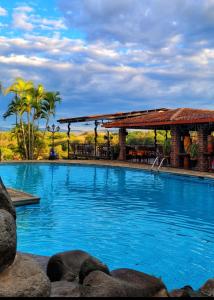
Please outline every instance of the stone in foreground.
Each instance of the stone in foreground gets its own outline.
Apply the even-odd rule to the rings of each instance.
[[[60,281],[56,281],[58,282],[52,282],[51,285],[51,297],[80,297],[80,291],[78,282],[74,281],[76,282]]]
[[[82,286],[81,291],[81,297],[168,297],[168,293],[165,286],[162,281],[154,277],[135,271],[124,269],[122,270],[114,271],[115,275],[118,275],[118,277],[114,276],[110,276],[100,271],[95,271],[90,273],[85,279]]]
[[[15,221],[13,217],[8,211],[0,209],[0,272],[2,272],[3,271],[13,263],[16,255],[16,247],[17,243],[16,234],[16,226]]]
[[[84,261],[90,257],[91,256],[87,253],[83,251],[79,250],[76,250],[72,251],[66,251],[68,252],[59,253],[51,257],[48,263],[47,270],[47,274],[51,282],[59,281],[64,280],[69,281],[73,281],[77,278],[78,278],[81,266]]]
[[[0,274],[0,297],[50,297],[51,286],[50,282],[47,277],[45,273],[41,270],[40,266],[32,259],[25,255],[17,254],[14,263],[7,269]]]
[[[91,257],[87,259],[82,263],[79,274],[79,283],[82,284],[86,276],[87,277],[91,272],[96,271],[100,271],[105,273],[109,275],[110,275],[110,272],[107,266],[97,259],[93,257]]]
[[[201,291],[202,295],[210,297],[214,297],[214,279],[210,279],[200,288],[200,293]]]
[[[16,220],[16,213],[15,208],[13,204],[10,196],[0,176],[0,209],[2,209],[8,211]]]
[[[111,272],[111,275],[115,278],[124,282],[124,284],[132,286],[130,287],[135,287],[136,291],[136,294],[140,293],[142,297],[154,297],[152,296],[161,297],[168,297],[168,293],[166,287],[163,282],[159,279],[153,276],[137,271],[129,269],[119,269]]]

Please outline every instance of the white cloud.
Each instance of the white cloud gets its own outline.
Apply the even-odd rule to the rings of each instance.
[[[34,27],[31,21],[30,22],[30,17],[29,13],[33,11],[32,7],[26,6],[15,7],[13,14],[13,26],[14,28],[21,29],[27,31],[31,31],[35,28]]]
[[[6,9],[0,6],[0,16],[7,16],[8,13]]]
[[[64,20],[59,18],[58,19],[46,18],[34,14],[34,10],[32,7],[28,6],[19,6],[14,9],[13,16],[13,27],[16,28],[20,29],[24,31],[32,31],[38,29],[46,30],[47,31],[62,30],[67,29],[66,25],[64,24]]]

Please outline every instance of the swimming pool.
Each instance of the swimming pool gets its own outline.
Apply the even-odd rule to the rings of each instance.
[[[171,175],[163,173],[156,174],[145,171],[126,168],[78,165],[30,163],[14,164],[0,164],[0,174],[7,186],[23,190],[41,197],[40,205],[17,208],[18,246],[18,250],[43,255],[51,255],[61,251],[79,249],[85,250],[108,264],[111,269],[124,267],[136,269],[162,278],[168,288],[181,287],[187,284],[192,285],[195,289],[199,287],[209,278],[214,278],[214,181]]]

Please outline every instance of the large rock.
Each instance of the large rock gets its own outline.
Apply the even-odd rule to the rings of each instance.
[[[18,254],[17,255],[14,262],[10,267],[0,274],[0,297],[50,297],[51,286],[50,282],[47,277],[45,273],[41,270],[40,266],[31,258],[27,256]]]
[[[94,271],[89,274],[85,279],[81,288],[81,297],[126,297],[126,292],[124,284],[118,280],[100,271]]]
[[[214,297],[214,279],[209,279],[200,289],[199,291],[205,296]]]
[[[4,185],[2,180],[0,176],[0,209],[2,209],[8,211],[16,220],[16,213],[15,208],[12,201],[10,196],[5,186]]]
[[[90,257],[84,261],[81,266],[79,274],[79,283],[82,284],[86,276],[88,276],[91,272],[96,271],[101,271],[109,275],[110,275],[110,272],[107,266],[97,259],[93,257]]]
[[[14,260],[16,255],[16,247],[17,243],[16,236],[16,226],[15,221],[13,217],[10,213],[5,210],[0,209],[0,272],[1,272],[13,263]]]
[[[80,297],[80,290],[78,282],[74,281],[76,282],[61,281],[51,282],[51,297],[72,297],[70,298],[76,297]]]
[[[129,285],[134,286],[140,291],[138,292],[144,294],[148,297],[153,296],[168,296],[168,293],[166,287],[163,282],[159,279],[153,276],[137,271],[129,269],[120,269],[110,272],[113,277],[122,281],[126,284]]]
[[[26,253],[19,253],[21,254],[29,257],[34,259],[40,266],[45,273],[47,272],[47,268],[48,262],[50,258],[49,256],[44,256],[32,254]]]
[[[110,276],[102,272],[98,271],[91,272],[85,279],[82,286],[81,291],[81,297],[168,297],[168,294],[165,285],[158,279],[154,277],[135,271],[125,269],[116,271],[112,273],[116,276]]]
[[[76,251],[69,251],[57,254],[51,257],[48,263],[47,270],[47,274],[51,282],[60,281],[60,280],[73,281],[78,277],[82,263],[91,256],[87,253],[83,251],[79,250],[74,250]]]
[[[176,289],[170,292],[170,297],[176,298],[180,297],[184,297],[186,298],[191,297],[189,293],[186,289],[180,288],[182,289]]]

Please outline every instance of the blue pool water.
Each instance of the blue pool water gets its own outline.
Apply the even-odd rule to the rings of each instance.
[[[6,185],[15,188],[40,196],[42,200],[40,204],[17,209],[18,243],[18,250],[43,255],[50,255],[66,250],[81,249],[87,251],[108,264],[111,269],[123,267],[132,268],[161,277],[169,288],[180,287],[189,284],[196,288],[200,287],[208,278],[214,277],[214,181],[163,174],[154,174],[146,171],[122,168],[76,165],[38,164],[2,164],[0,168],[0,173]]]

